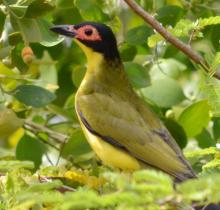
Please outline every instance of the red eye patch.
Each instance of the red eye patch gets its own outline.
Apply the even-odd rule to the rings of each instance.
[[[99,33],[96,28],[90,25],[85,25],[81,27],[76,30],[77,32],[76,38],[83,40],[94,41],[101,41],[102,39],[100,35],[99,34]]]

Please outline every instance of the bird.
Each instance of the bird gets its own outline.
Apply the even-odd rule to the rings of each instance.
[[[75,108],[82,129],[91,147],[95,152],[99,159],[106,165],[112,166],[124,171],[133,171],[148,167],[163,171],[173,177],[175,182],[181,182],[188,179],[196,178],[196,175],[184,156],[181,150],[168,130],[159,118],[152,110],[149,105],[138,96],[135,92],[127,77],[119,52],[115,36],[110,27],[102,23],[90,22],[88,21],[73,25],[56,25],[50,28],[54,32],[72,38],[79,46],[85,54],[87,61],[87,71],[75,96]]]

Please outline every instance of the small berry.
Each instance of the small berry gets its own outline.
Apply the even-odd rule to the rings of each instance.
[[[34,54],[31,48],[32,47],[27,46],[23,48],[21,54],[22,58],[24,62],[24,63],[29,64],[31,64],[34,58]]]

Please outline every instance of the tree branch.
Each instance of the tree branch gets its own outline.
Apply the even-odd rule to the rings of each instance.
[[[208,72],[209,68],[209,66],[202,56],[200,55],[188,45],[183,42],[177,38],[175,37],[163,27],[161,23],[159,22],[153,17],[143,9],[133,0],[124,0],[134,12],[138,15],[146,22],[161,35],[163,36],[165,40],[166,40],[182,51],[185,54],[193,61],[201,66]],[[218,79],[220,79],[220,73],[217,72],[213,75]]]

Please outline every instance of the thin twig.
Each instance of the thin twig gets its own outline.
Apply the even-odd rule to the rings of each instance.
[[[45,153],[45,156],[48,161],[51,165],[51,166],[55,166],[54,165],[48,154],[49,153]]]
[[[63,185],[54,189],[62,193],[69,192],[73,192],[77,191],[73,188],[69,186]],[[38,175],[38,179],[40,183],[45,183],[50,182],[55,179],[59,179],[60,178],[50,177]]]
[[[30,75],[27,75],[25,77],[23,76],[24,77],[20,76],[10,76],[2,74],[0,74],[0,78],[5,79],[6,79],[21,80],[29,82],[35,82],[37,81],[33,79],[25,78],[26,77]]]
[[[44,126],[38,124],[28,120],[24,122],[24,128],[26,128],[26,129],[31,131],[36,134],[40,132],[44,132],[44,133],[48,134],[49,137],[53,139],[58,143],[64,143],[67,138],[69,138],[69,136],[64,134],[59,133],[48,128]]]
[[[190,45],[190,47],[193,40],[194,36],[196,32],[196,29],[193,29],[191,33],[189,38],[188,45]]]
[[[60,149],[50,142],[44,139],[39,135],[38,136],[39,131],[33,130],[34,129],[26,126],[25,129],[28,130],[36,135],[40,141],[44,142],[43,143],[48,145],[58,151],[60,150]]]
[[[67,141],[67,137],[64,142],[61,144],[59,152],[59,155],[55,164],[57,166],[59,163],[63,150],[65,145]]]
[[[183,42],[174,36],[164,28],[160,22],[159,22],[153,17],[143,9],[133,0],[124,0],[136,14],[137,14],[146,22],[161,35],[163,36],[165,40],[166,40],[175,46],[179,49],[185,54],[193,61],[198,64],[202,67],[208,72],[209,70],[209,66],[202,56],[200,55],[188,45]],[[217,72],[213,75],[218,79],[220,79],[220,73]]]

